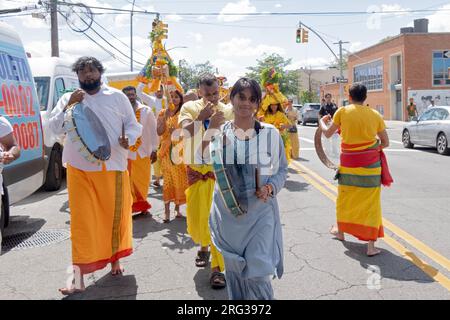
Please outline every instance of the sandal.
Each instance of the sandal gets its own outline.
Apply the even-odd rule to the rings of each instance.
[[[226,287],[226,281],[225,276],[223,273],[219,272],[213,272],[211,275],[210,280],[210,284],[213,289],[222,289]]]
[[[197,256],[195,260],[195,265],[200,268],[207,266],[207,265],[209,262],[210,252],[208,251],[198,251]]]

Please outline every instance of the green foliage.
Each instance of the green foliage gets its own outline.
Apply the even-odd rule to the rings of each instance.
[[[286,67],[290,65],[293,59],[286,59],[278,54],[274,53],[269,55],[265,54],[262,59],[257,59],[257,66],[246,67],[250,71],[246,73],[246,76],[255,80],[259,83],[262,83],[263,73],[272,68],[279,74],[280,91],[287,96],[299,96],[299,83],[298,72],[294,70],[286,70]]]
[[[311,91],[303,91],[300,96],[300,100],[302,104],[308,103],[312,103],[319,102],[319,96],[315,93]]]
[[[181,60],[179,64],[179,72],[178,74],[181,85],[185,91],[197,88],[200,76],[206,73],[214,74],[216,69],[209,61],[202,63],[194,64],[190,64],[184,60]]]

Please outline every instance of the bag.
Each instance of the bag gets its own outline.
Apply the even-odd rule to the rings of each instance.
[[[297,127],[295,126],[291,127],[288,129],[289,134],[290,133],[297,133],[298,131]]]

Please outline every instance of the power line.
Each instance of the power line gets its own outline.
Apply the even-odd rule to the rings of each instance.
[[[129,58],[129,56],[128,55],[124,53],[113,45],[99,33],[91,26],[90,29],[106,43],[112,48],[122,55],[127,58]],[[81,21],[87,25],[89,25],[76,11],[75,14],[79,17]],[[145,64],[135,60],[132,61],[135,62],[137,64],[144,66]],[[60,10],[59,12],[61,13]]]
[[[243,13],[234,13],[202,12],[204,13],[196,12],[172,13],[154,12],[143,10],[144,11],[124,9],[95,6],[88,6],[92,9],[96,9],[108,11],[127,12],[150,14],[166,15],[193,16],[201,16],[199,15],[208,16],[285,16],[302,15],[325,16],[334,16],[339,15],[343,16],[360,15],[383,14],[381,15],[407,13],[417,13],[434,12],[437,10],[429,9],[405,9],[401,10],[371,11],[334,11],[322,12],[318,11],[314,12],[265,12]],[[58,1],[57,5],[77,6],[81,6],[81,4],[64,2],[65,1]],[[450,11],[450,9],[438,9],[441,11]]]
[[[119,57],[114,53],[109,50],[99,43],[93,38],[86,33],[84,31],[83,34],[85,36],[106,52],[112,57],[121,63],[127,66],[128,66],[128,62],[125,62]],[[120,53],[128,58],[123,52],[116,48],[110,43],[106,40],[100,35],[92,28],[90,29],[94,31],[94,33],[95,33],[103,39],[107,44]],[[67,17],[64,13],[59,10],[57,11],[66,19],[68,18]],[[136,63],[141,65],[144,66],[142,63],[135,61]],[[86,23],[81,17],[80,18],[81,20]]]

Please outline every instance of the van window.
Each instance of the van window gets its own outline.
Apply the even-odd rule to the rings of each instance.
[[[50,84],[50,77],[34,77],[34,80],[36,85],[36,89],[40,105],[40,110],[44,112],[47,108],[49,96]]]
[[[64,80],[61,78],[57,78],[55,81],[55,85],[54,96],[53,100],[52,109],[53,109],[62,95],[64,94],[65,90]]]

